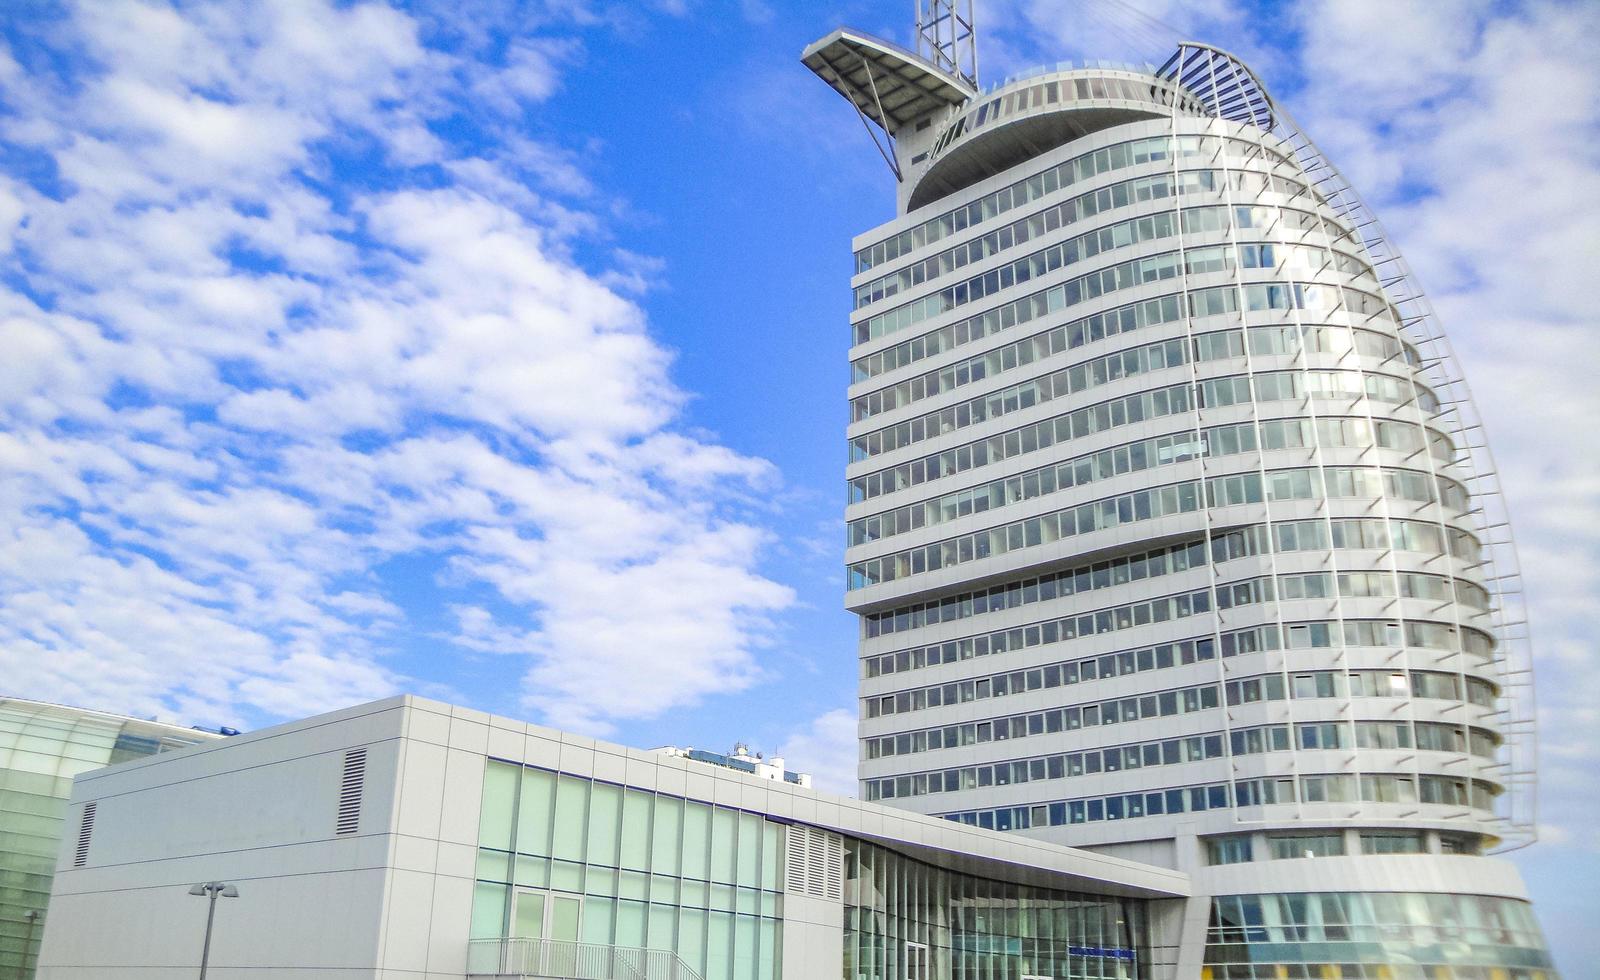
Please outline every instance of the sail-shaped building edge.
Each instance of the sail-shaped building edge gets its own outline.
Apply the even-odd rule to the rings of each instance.
[[[860,792],[865,800],[1187,871],[1197,897],[1173,902],[1156,924],[1172,954],[1154,972],[1182,977],[1551,980],[1556,976],[1518,872],[1497,853],[1532,840],[1531,680],[1518,574],[1490,455],[1445,337],[1409,270],[1352,188],[1241,61],[1208,45],[1183,44],[1163,67],[1061,64],[980,89],[969,25],[954,3],[925,4],[949,32],[921,28],[916,52],[846,28],[806,49],[804,63],[849,101],[880,145],[897,191],[897,216],[853,241],[846,606],[860,616]],[[979,976],[959,951],[937,976]],[[992,976],[1026,980],[1030,966],[1016,961]]]

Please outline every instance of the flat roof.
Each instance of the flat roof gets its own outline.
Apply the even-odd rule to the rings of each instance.
[[[906,125],[946,107],[961,104],[975,97],[978,92],[964,81],[946,73],[922,57],[888,42],[848,28],[840,28],[808,46],[801,54],[802,62],[864,115],[891,133]]]
[[[121,792],[165,778],[153,769],[181,761],[185,769],[213,774],[237,769],[235,758],[261,764],[261,747],[278,740],[288,745],[310,737],[320,752],[345,743],[367,745],[394,738],[428,740],[490,758],[756,812],[777,822],[801,824],[872,842],[931,863],[989,879],[1097,894],[1142,898],[1172,898],[1192,894],[1187,873],[1013,833],[990,830],[686,759],[628,747],[413,695],[401,695],[215,741],[176,754],[137,759],[77,776],[76,799]],[[432,723],[413,720],[418,715],[435,716]]]

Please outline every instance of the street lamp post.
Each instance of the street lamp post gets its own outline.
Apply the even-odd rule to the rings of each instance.
[[[40,910],[30,909],[23,913],[23,917],[28,926],[21,952],[21,958],[17,976],[19,980],[24,980],[28,975],[28,953],[32,944],[33,936],[37,922],[41,915]]]
[[[204,896],[208,898],[208,908],[199,976],[201,980],[206,979],[216,903],[217,897],[237,898],[239,894],[237,887],[229,883],[214,881],[192,885],[188,893],[195,896]]]

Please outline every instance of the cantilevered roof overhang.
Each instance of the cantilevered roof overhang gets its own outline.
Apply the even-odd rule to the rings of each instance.
[[[866,117],[892,135],[902,127],[946,107],[963,103],[976,96],[976,90],[965,82],[941,70],[921,57],[891,43],[842,27],[804,49],[801,61]]]

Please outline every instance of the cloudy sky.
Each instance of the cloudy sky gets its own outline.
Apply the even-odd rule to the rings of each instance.
[[[405,690],[642,744],[754,742],[847,787],[854,767],[854,624],[840,611],[848,237],[892,216],[889,179],[850,110],[797,64],[800,47],[840,22],[906,41],[903,0],[549,0],[541,3],[94,3],[6,3],[0,26],[0,692],[193,722],[251,727]],[[985,78],[1076,55],[1159,62],[1182,33],[1244,55],[1375,206],[1427,285],[1461,355],[1494,443],[1522,549],[1539,665],[1542,843],[1518,855],[1569,978],[1600,957],[1592,915],[1600,864],[1593,762],[1600,724],[1594,602],[1600,594],[1600,402],[1593,290],[1600,247],[1600,4],[1334,0],[1282,6],[1235,0],[989,0],[981,8]]]

